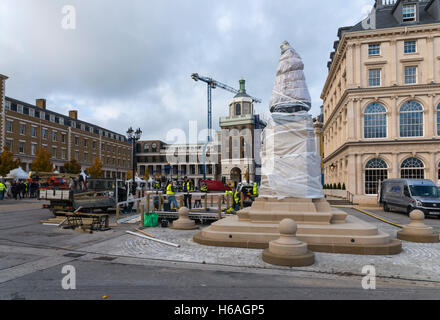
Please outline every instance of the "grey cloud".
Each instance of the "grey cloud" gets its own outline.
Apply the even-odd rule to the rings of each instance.
[[[248,92],[264,101],[256,107],[258,112],[267,111],[279,55],[279,45],[284,40],[289,40],[304,58],[306,75],[313,98],[312,114],[317,114],[321,103],[319,95],[327,74],[326,64],[339,27],[359,21],[362,6],[374,2],[366,0],[347,1],[303,0],[298,1],[284,0],[210,1],[194,0],[190,1],[174,0],[149,1],[141,0],[120,1],[98,0],[38,0],[2,0],[0,7],[0,28],[4,31],[0,38],[0,72],[10,77],[7,83],[7,95],[30,102],[39,97],[47,97],[50,108],[64,113],[73,106],[80,111],[80,118],[122,133],[130,126],[141,126],[145,138],[165,139],[167,131],[174,128],[187,129],[189,120],[198,120],[200,129],[206,125],[206,86],[190,79],[191,72],[213,77],[237,88],[240,77],[246,78]],[[213,92],[213,112],[214,126],[218,128],[218,118],[225,115],[230,93],[218,89]],[[67,4],[73,5],[77,12],[77,30],[69,31],[61,29],[61,8]]]

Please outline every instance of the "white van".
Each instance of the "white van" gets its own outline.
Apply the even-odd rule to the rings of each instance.
[[[416,209],[423,211],[426,216],[433,216],[440,217],[440,196],[438,187],[430,180],[404,179],[387,179],[382,182],[380,190],[379,201],[384,207],[384,211],[388,212],[392,210],[403,212],[408,214],[412,211]]]

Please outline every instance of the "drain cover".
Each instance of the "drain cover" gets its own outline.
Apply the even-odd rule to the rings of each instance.
[[[102,257],[94,258],[94,260],[105,261],[112,261],[116,259],[116,257],[110,257],[104,256]]]

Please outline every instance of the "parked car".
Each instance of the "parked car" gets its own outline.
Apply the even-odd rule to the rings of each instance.
[[[389,179],[382,182],[380,190],[379,202],[383,205],[384,211],[388,212],[392,210],[403,212],[408,214],[412,211],[416,209],[423,211],[427,217],[429,215],[440,217],[440,195],[438,187],[430,180],[406,179]]]

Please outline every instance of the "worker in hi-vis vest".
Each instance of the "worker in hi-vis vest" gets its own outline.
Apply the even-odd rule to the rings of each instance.
[[[179,208],[178,207],[178,204],[176,199],[175,196],[175,188],[172,181],[170,181],[167,186],[166,190],[168,202],[170,205],[170,211],[171,209],[171,203],[173,203],[175,209]]]
[[[257,182],[254,182],[253,189],[253,195],[256,199],[258,196],[258,186]]]
[[[241,194],[238,190],[239,190],[237,186],[237,189],[235,190],[233,199],[234,201],[234,208],[237,212],[238,211],[240,210]]]
[[[192,197],[191,192],[195,191],[194,190],[193,184],[191,180],[189,180],[187,176],[184,177],[183,188],[183,192],[185,192],[184,197],[184,206],[191,210],[192,201]]]
[[[5,191],[6,193],[6,188],[5,184],[2,183],[4,182],[0,182],[0,200],[3,200],[4,199]]]

